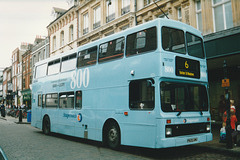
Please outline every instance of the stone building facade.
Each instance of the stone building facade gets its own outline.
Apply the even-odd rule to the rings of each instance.
[[[3,71],[3,93],[4,105],[8,107],[9,106],[11,105],[13,100],[12,91],[13,87],[12,86],[12,68],[11,66],[6,68]]]
[[[239,41],[240,11],[239,7],[240,5],[240,0],[154,0],[93,0],[74,0],[73,6],[69,9],[61,12],[56,10],[57,13],[59,13],[57,18],[47,26],[50,39],[50,55],[54,55],[85,44],[133,26],[138,25],[157,18],[166,18],[166,16],[173,20],[177,20],[190,25],[201,31],[204,37],[206,46],[205,45],[208,63],[210,103],[213,119],[220,120],[218,104],[219,96],[224,92],[224,88],[221,88],[222,70],[223,60],[227,60],[229,65],[228,70],[234,69],[234,72],[229,72],[230,82],[234,85],[230,87],[231,98],[235,100],[235,105],[240,106],[240,85],[239,81],[235,75],[240,74],[240,67],[238,63],[240,60],[240,46],[235,44]]]
[[[47,37],[37,36],[35,39],[32,50],[31,55],[31,59],[30,63],[32,69],[33,68],[35,64],[36,63],[49,57],[49,37]]]
[[[22,104],[22,96],[20,91],[22,90],[22,56],[25,52],[31,48],[31,44],[23,42],[20,47],[21,48],[16,48],[12,53],[12,72],[11,76],[12,74],[11,80],[12,78],[12,99],[13,97],[12,105],[18,106]]]
[[[21,93],[22,93],[23,104],[27,105],[25,106],[31,105],[31,91],[30,87],[32,76],[31,58],[31,51],[32,53],[31,49],[29,50],[27,50],[22,56],[22,89]]]

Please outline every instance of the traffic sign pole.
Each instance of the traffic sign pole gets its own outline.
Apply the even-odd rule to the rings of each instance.
[[[222,87],[226,88],[225,89],[225,97],[227,112],[226,110],[227,114],[226,129],[226,147],[227,149],[231,149],[233,148],[232,137],[232,131],[230,123],[231,119],[230,121],[230,95],[228,91],[228,88],[230,85],[229,79],[227,77],[227,67],[226,60],[224,60],[223,69],[224,75],[224,79],[222,81]]]

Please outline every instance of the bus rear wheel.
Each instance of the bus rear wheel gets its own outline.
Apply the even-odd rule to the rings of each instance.
[[[45,116],[43,120],[43,133],[46,135],[50,135],[50,120],[48,116]]]
[[[117,149],[119,147],[120,143],[120,130],[118,125],[116,124],[118,123],[112,122],[108,125],[106,135],[106,141],[108,146],[113,149]]]

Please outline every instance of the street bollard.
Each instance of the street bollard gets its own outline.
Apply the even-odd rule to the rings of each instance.
[[[19,122],[22,122],[22,109],[20,109],[19,114]]]

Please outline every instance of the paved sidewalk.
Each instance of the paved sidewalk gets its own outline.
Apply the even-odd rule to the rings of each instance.
[[[212,123],[212,129],[213,139],[212,141],[198,144],[194,145],[200,147],[203,149],[210,150],[216,152],[222,153],[223,154],[227,154],[240,156],[240,147],[238,146],[233,146],[233,149],[227,149],[226,147],[226,143],[219,143],[220,136],[220,132],[221,124],[219,123]],[[238,140],[240,136],[239,134],[238,138]]]
[[[17,124],[31,124],[31,122],[27,122],[27,118],[22,118],[22,122],[19,122],[19,118],[17,118],[5,115],[7,116],[3,117],[0,116],[0,119],[7,120],[5,121],[13,122]]]

